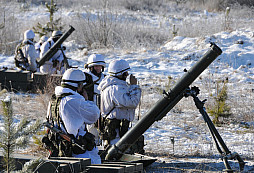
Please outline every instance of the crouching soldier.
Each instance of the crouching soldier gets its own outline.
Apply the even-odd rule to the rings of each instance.
[[[39,57],[37,53],[36,52],[34,44],[34,39],[35,35],[33,31],[31,30],[27,30],[24,34],[24,38],[23,42],[16,47],[15,56],[15,66],[23,70],[28,70],[32,72],[36,72],[37,70],[37,66],[36,59]]]
[[[61,48],[55,53],[51,59],[47,61],[40,67],[40,71],[41,73],[56,74],[63,74],[65,70],[63,63],[64,57],[64,49],[65,49],[61,44]],[[41,45],[40,50],[40,58],[42,59],[45,54],[46,54],[48,50],[52,48],[54,44],[58,41],[61,36],[63,35],[61,31],[57,30],[59,31],[53,31],[52,36],[45,42]]]
[[[135,114],[135,110],[140,101],[141,94],[141,90],[137,83],[137,79],[132,75],[130,75],[130,84],[126,83],[126,79],[129,74],[130,67],[127,61],[123,60],[115,60],[110,62],[108,71],[109,75],[104,78],[100,83],[98,87],[101,93],[101,112],[105,119],[105,127],[103,137],[105,141],[106,145],[113,145],[128,131],[130,124],[134,119]]]
[[[68,69],[63,75],[61,85],[55,88],[55,93],[52,97],[51,101],[49,105],[47,116],[47,121],[52,124],[60,130],[72,137],[76,142],[86,150],[81,150],[78,146],[74,145],[62,138],[60,138],[49,133],[43,140],[46,146],[53,151],[50,156],[68,157],[72,156],[78,158],[91,158],[91,164],[101,164],[101,159],[98,154],[98,150],[95,145],[94,136],[86,130],[86,125],[95,123],[99,117],[100,111],[94,102],[87,100],[87,94],[83,86],[86,84],[86,79],[85,75],[81,70],[75,69]],[[50,139],[45,141],[45,138]]]

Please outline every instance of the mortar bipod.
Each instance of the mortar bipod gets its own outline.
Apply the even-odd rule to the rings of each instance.
[[[229,173],[233,172],[233,171],[230,166],[228,160],[232,160],[237,159],[239,163],[239,168],[241,172],[242,170],[243,172],[245,163],[244,162],[238,153],[234,152],[235,153],[231,153],[221,137],[211,120],[208,115],[205,109],[204,104],[206,100],[200,101],[198,97],[197,96],[199,93],[199,88],[194,86],[189,89],[189,88],[186,90],[185,97],[192,96],[196,106],[199,110],[199,111],[202,115],[209,129],[214,141],[216,145],[217,150],[219,151],[222,157],[221,157],[223,161],[226,168],[227,169],[223,170]],[[223,150],[223,152],[220,147],[221,146]]]

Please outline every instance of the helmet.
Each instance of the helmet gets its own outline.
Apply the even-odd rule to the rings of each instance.
[[[33,39],[35,37],[35,33],[31,30],[26,30],[24,33],[24,40],[29,39]]]
[[[40,42],[43,43],[47,41],[48,39],[48,37],[44,35],[44,37],[43,35],[40,39]]]
[[[110,61],[108,72],[111,76],[117,76],[121,75],[125,72],[130,70],[130,67],[128,62],[124,60],[115,60],[111,62]]]
[[[105,60],[104,62],[104,57],[100,54],[93,54],[88,57],[88,62],[87,63],[88,67],[91,67],[95,65],[100,65],[105,67],[106,65]]]
[[[52,36],[53,38],[60,37],[63,35],[61,31],[59,30],[55,31],[53,31]]]
[[[80,83],[83,83],[84,86],[86,83],[86,77],[84,73],[83,71],[82,73],[82,71],[78,69],[71,68],[67,70],[66,70],[64,74],[63,75],[61,84],[66,84],[70,85],[74,87],[78,87],[79,82]]]

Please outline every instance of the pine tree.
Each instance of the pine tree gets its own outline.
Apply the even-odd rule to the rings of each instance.
[[[14,160],[12,156],[15,150],[19,148],[26,148],[29,141],[31,135],[37,132],[40,127],[40,123],[38,120],[35,124],[31,125],[30,126],[30,121],[24,118],[17,124],[14,123],[14,118],[13,114],[12,101],[10,97],[6,97],[2,102],[3,112],[3,118],[4,124],[3,129],[4,130],[0,129],[0,146],[3,150],[3,155],[4,157],[3,162],[4,168],[5,168],[7,172],[9,172],[15,169],[15,167]]]
[[[25,163],[22,169],[22,170],[19,171],[19,173],[23,173],[34,172],[36,171],[34,171],[36,167],[40,164],[42,164],[40,163],[44,161],[40,158],[34,160],[30,160],[30,161]]]
[[[44,35],[50,35],[49,33],[53,32],[55,30],[62,30],[63,28],[64,27],[60,25],[61,18],[54,20],[54,13],[58,11],[57,4],[53,1],[55,0],[51,0],[51,4],[45,3],[46,9],[47,7],[47,12],[51,13],[50,14],[49,18],[49,22],[48,22],[44,25],[38,22],[36,27],[33,27],[33,29],[35,32],[35,33],[39,34],[40,37]]]
[[[221,117],[229,117],[231,115],[230,111],[230,107],[226,102],[228,97],[227,94],[227,85],[226,87],[227,80],[223,82],[223,85],[220,89],[220,85],[219,87],[220,82],[217,82],[217,90],[215,98],[214,96],[215,102],[216,103],[212,106],[208,108],[208,113],[212,114],[210,115],[213,116],[214,116],[213,123],[218,124],[223,123],[218,119]]]

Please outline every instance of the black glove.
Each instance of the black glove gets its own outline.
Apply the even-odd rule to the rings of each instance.
[[[76,154],[82,154],[86,152],[87,141],[85,140],[84,136],[78,136],[76,141],[75,141],[78,145],[83,147],[83,149],[82,149],[75,144],[72,144],[73,153]],[[84,149],[86,150],[83,150]]]
[[[54,69],[56,66],[57,68],[57,66],[59,62],[58,60],[52,60]]]
[[[86,132],[86,133],[84,137],[87,142],[87,146],[86,147],[88,151],[92,151],[93,149],[96,145],[95,141],[95,137],[92,133]]]

